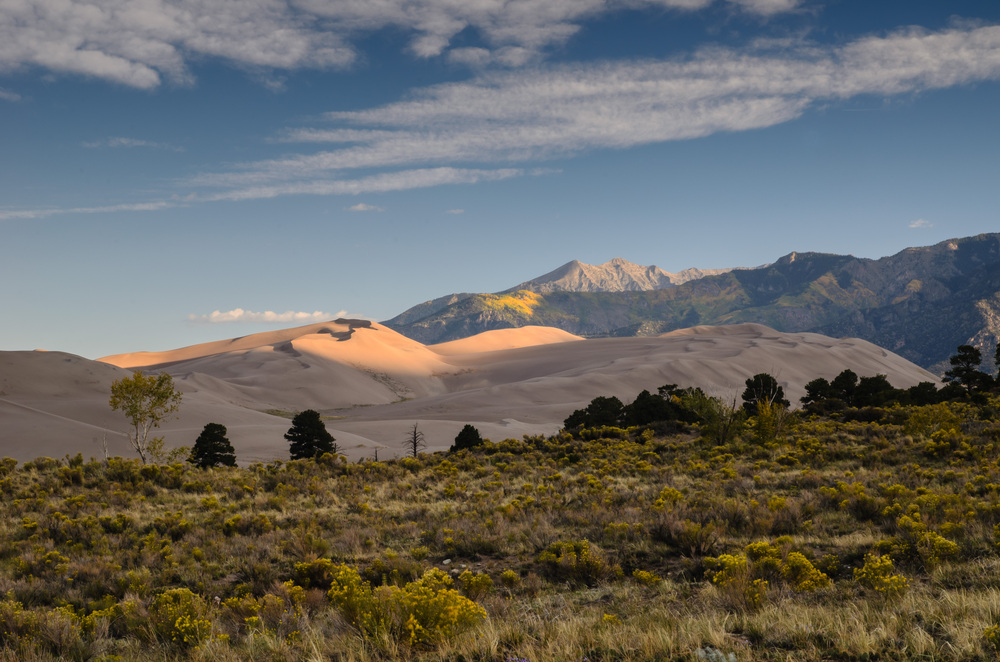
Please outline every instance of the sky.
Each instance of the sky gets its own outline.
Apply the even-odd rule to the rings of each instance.
[[[796,250],[878,257],[956,237],[1000,230],[1000,2],[989,0],[216,0],[0,0],[0,350],[56,349],[92,358],[133,351],[167,349],[345,316],[387,320],[413,305],[452,292],[496,292],[546,273],[573,259],[596,265],[617,257],[670,270],[761,265]]]

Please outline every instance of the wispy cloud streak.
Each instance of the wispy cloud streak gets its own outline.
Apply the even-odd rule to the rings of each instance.
[[[0,221],[20,219],[42,219],[59,215],[151,211],[155,211],[200,203],[269,199],[290,195],[353,195],[407,190],[452,184],[473,184],[486,181],[497,181],[525,175],[544,175],[554,171],[536,169],[529,171],[512,168],[492,169],[467,169],[443,167],[437,168],[407,170],[387,173],[356,179],[332,179],[291,182],[260,186],[252,186],[204,194],[191,194],[184,197],[182,202],[166,201],[91,207],[26,209],[20,210],[0,210]],[[383,209],[362,203],[349,208],[353,211],[381,211]]]
[[[91,207],[56,208],[31,209],[23,210],[0,210],[0,220],[27,219],[42,219],[58,215],[77,214],[97,214],[123,212],[155,211],[180,206],[178,203],[163,201]]]
[[[147,148],[181,152],[185,150],[181,147],[164,143],[124,137],[112,137],[101,140],[84,142],[82,146],[88,148]]]
[[[283,141],[340,145],[335,149],[245,164],[231,171],[200,176],[197,184],[225,187],[246,187],[313,178],[323,173],[366,168],[392,168],[461,163],[519,163],[559,158],[598,148],[624,149],[635,146],[773,126],[799,117],[812,105],[867,95],[888,96],[913,93],[1000,78],[1000,25],[932,32],[910,29],[885,36],[864,38],[835,48],[802,42],[794,47],[764,43],[749,50],[706,49],[687,59],[557,66],[515,72],[485,74],[467,82],[444,84],[422,90],[414,99],[358,111],[329,113],[327,120],[341,126],[298,129],[283,134]]]
[[[522,169],[508,168],[491,170],[440,167],[436,168],[407,170],[380,174],[354,180],[322,180],[286,182],[278,184],[246,187],[200,196],[200,201],[229,201],[265,199],[288,195],[345,195],[399,191],[450,184],[472,184],[485,181],[497,181],[526,174]]]

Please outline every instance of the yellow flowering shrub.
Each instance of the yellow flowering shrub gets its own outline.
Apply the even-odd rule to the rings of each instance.
[[[635,569],[632,574],[633,578],[641,585],[647,587],[652,587],[656,586],[662,582],[662,578],[658,575],[654,573],[639,569]]]
[[[989,627],[984,631],[983,636],[988,648],[996,654],[1000,654],[1000,625],[994,625]]]
[[[816,568],[805,556],[798,552],[790,552],[785,559],[781,566],[781,574],[783,578],[795,592],[810,592],[829,587],[832,583],[827,575]]]
[[[487,573],[474,573],[468,570],[466,570],[459,575],[458,580],[459,585],[463,594],[471,600],[477,600],[483,597],[492,591],[494,584],[492,579]]]
[[[750,610],[761,606],[772,581],[782,581],[794,592],[810,592],[829,587],[832,583],[829,577],[821,571],[802,553],[793,551],[782,555],[782,550],[792,543],[789,538],[780,538],[772,542],[754,542],[746,546],[743,553],[736,555],[724,554],[716,558],[709,557],[704,560],[712,582],[719,587],[729,603],[737,608]]]
[[[502,584],[506,589],[511,589],[520,583],[520,577],[518,573],[510,569],[508,569],[501,573],[500,578]]]
[[[608,566],[599,549],[593,547],[589,541],[585,539],[578,541],[553,543],[539,555],[538,561],[545,569],[548,575],[554,579],[576,583],[591,585],[603,578],[615,573],[615,569]]]
[[[722,595],[729,605],[740,610],[753,611],[762,606],[766,598],[769,584],[766,580],[760,578],[752,579],[748,559],[744,554],[736,555],[723,554],[716,558],[705,558],[706,565],[710,568],[710,575],[712,583],[719,587]]]
[[[481,607],[451,588],[452,579],[438,569],[428,570],[421,578],[404,586],[381,586],[374,589],[352,566],[340,565],[335,570],[328,597],[346,619],[366,637],[375,637],[383,633],[412,646],[433,645],[457,635],[485,619],[486,613]]]
[[[958,558],[959,546],[931,529],[922,521],[920,512],[913,512],[912,516],[904,515],[898,518],[897,523],[899,534],[878,543],[878,551],[889,554],[895,559],[901,562],[922,566],[925,570],[930,571],[945,562]]]
[[[37,637],[37,617],[33,612],[25,610],[20,602],[9,599],[0,601],[0,645],[16,647],[20,643],[27,643]]]
[[[863,586],[876,591],[887,598],[903,596],[909,583],[902,575],[893,575],[894,566],[891,557],[871,553],[866,555],[864,566],[854,570],[855,580]]]
[[[196,646],[209,637],[212,629],[212,623],[207,617],[207,605],[201,597],[185,588],[167,590],[155,597],[149,609],[151,624],[160,637],[181,647],[191,647]]]

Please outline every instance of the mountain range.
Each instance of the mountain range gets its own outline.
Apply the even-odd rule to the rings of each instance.
[[[721,270],[689,270],[675,274],[617,259],[597,266],[571,262],[550,273],[501,292],[484,294],[452,294],[414,307],[383,323],[404,335],[429,345],[492,330],[530,325],[552,326],[583,337],[624,336],[651,336],[698,325],[719,325],[754,322],[785,332],[812,332],[837,337],[859,337],[891,350],[940,375],[958,344],[975,344],[991,357],[1000,331],[1000,233],[944,241],[933,246],[910,248],[881,259],[796,251],[762,267]]]

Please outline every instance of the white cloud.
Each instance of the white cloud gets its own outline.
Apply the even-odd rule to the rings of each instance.
[[[16,102],[20,101],[22,97],[19,94],[0,88],[0,100],[3,100],[12,102]]]
[[[812,105],[866,95],[906,94],[1000,78],[1000,25],[929,32],[912,29],[881,37],[866,37],[839,47],[765,42],[746,50],[706,49],[686,59],[556,66],[513,72],[491,72],[468,81],[428,87],[406,101],[355,111],[331,113],[326,117],[340,127],[289,131],[281,138],[289,142],[338,143],[337,149],[244,164],[229,172],[201,174],[191,184],[238,188],[257,187],[313,179],[339,171],[366,168],[403,168],[444,164],[500,162],[514,163],[557,158],[599,148],[623,149],[634,146],[772,126],[798,117]]]
[[[909,225],[909,228],[914,229],[921,229],[934,227],[932,223],[926,220],[921,218],[911,222]]]
[[[307,324],[328,321],[348,316],[347,311],[340,311],[336,313],[331,313],[319,311],[309,312],[301,312],[289,311],[278,313],[271,311],[257,312],[237,308],[224,312],[216,310],[207,315],[188,315],[189,322],[210,324],[221,323],[286,323]]]
[[[381,207],[371,205],[364,203],[359,203],[345,209],[354,212],[361,212],[372,211],[381,212],[385,210]]]
[[[208,56],[226,59],[243,66],[291,69],[295,68],[345,66],[353,61],[355,54],[340,32],[319,27],[313,14],[295,9],[293,3],[277,0],[254,0],[250,2],[232,2],[228,0],[24,0],[4,3],[0,16],[0,70],[36,66],[60,73],[81,74],[140,88],[155,88],[164,78],[181,84],[192,80],[186,64],[190,59]]]
[[[82,143],[82,146],[88,148],[101,148],[105,147],[114,148],[138,148],[136,147],[159,149],[174,151],[184,151],[182,147],[178,147],[170,144],[123,137],[110,137],[110,138]]]
[[[456,35],[471,28],[484,42],[476,46],[462,46],[447,56],[454,61],[479,66],[487,62],[517,67],[537,59],[547,48],[561,44],[578,31],[584,21],[627,8],[660,8],[689,11],[707,7],[717,0],[501,0],[338,0],[255,0],[237,3],[230,0],[4,0],[0,12],[0,72],[37,66],[57,73],[89,76],[137,88],[152,89],[167,81],[184,84],[192,81],[188,62],[209,57],[224,59],[244,68],[285,69],[348,67],[358,56],[352,42],[380,29],[393,28],[409,36],[408,50],[422,59],[447,54]],[[729,0],[747,11],[768,15],[794,8],[798,0]],[[281,87],[281,78],[265,75],[260,79],[269,86]]]
[[[108,213],[131,211],[153,211],[198,203],[268,199],[289,195],[350,195],[407,190],[452,184],[472,184],[487,181],[497,181],[525,175],[538,176],[552,174],[555,170],[535,169],[529,171],[511,168],[488,170],[442,167],[438,168],[407,170],[387,173],[357,179],[335,180],[316,180],[237,188],[217,193],[185,196],[182,203],[162,201],[94,207],[28,209],[22,210],[0,210],[0,220],[25,219],[42,219],[58,215]],[[363,204],[350,207],[352,211],[383,210]]]
[[[0,210],[0,220],[23,219],[40,219],[58,215],[75,214],[91,214],[124,212],[155,211],[180,206],[176,203],[161,201],[154,202],[114,205],[94,207],[56,208],[20,210]]]
[[[767,16],[794,10],[801,4],[801,0],[728,0],[733,4],[737,5],[747,12]]]
[[[436,168],[407,170],[387,173],[351,180],[326,180],[296,181],[277,184],[242,187],[231,190],[199,197],[199,201],[230,201],[268,199],[288,195],[340,195],[374,193],[415,189],[450,184],[472,184],[484,181],[496,181],[523,175],[526,171],[511,168],[492,170],[466,169],[442,167]],[[530,174],[547,174],[539,171]]]
[[[447,214],[452,214],[457,215],[462,214],[466,211],[463,209],[451,209],[446,211]]]

